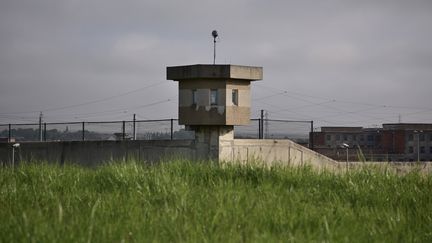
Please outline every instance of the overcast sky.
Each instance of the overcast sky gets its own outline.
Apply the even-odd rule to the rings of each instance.
[[[322,0],[318,1],[256,0],[211,0],[164,1],[160,0],[69,0],[0,0],[0,123],[20,123],[37,122],[40,110],[44,113],[44,122],[117,120],[130,119],[135,112],[139,119],[177,118],[177,83],[166,80],[165,66],[205,63],[211,63],[213,53],[211,31],[216,28],[221,35],[217,47],[217,63],[264,66],[264,81],[253,82],[252,115],[257,118],[260,109],[268,110],[269,118],[304,120],[314,120],[317,125],[373,126],[393,122],[432,122],[432,1],[404,0],[375,1]]]

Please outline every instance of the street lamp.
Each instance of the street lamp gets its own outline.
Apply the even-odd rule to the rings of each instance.
[[[12,170],[14,169],[15,157],[15,149],[19,147],[21,145],[18,143],[16,143],[12,145]]]
[[[350,146],[346,143],[344,143],[340,146],[343,148],[346,148],[346,167],[348,170],[349,156],[349,150]]]
[[[417,135],[417,162],[421,161],[420,160],[420,150],[419,141],[420,133],[424,132],[421,130],[414,130],[414,133],[418,134]]]

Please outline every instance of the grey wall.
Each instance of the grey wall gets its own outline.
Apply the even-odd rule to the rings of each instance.
[[[59,142],[34,142],[22,143],[15,153],[17,165],[22,161],[41,161],[61,164],[70,163],[87,166],[96,166],[107,162],[134,159],[149,163],[167,159],[178,158],[192,160],[218,160],[225,163],[240,163],[244,164],[258,162],[270,166],[275,164],[288,166],[309,165],[319,170],[323,169],[345,171],[347,164],[343,162],[337,162],[289,140],[276,140],[232,139],[232,133],[222,129],[218,134],[212,134],[207,130],[200,133],[196,140],[157,140],[150,141],[146,140],[134,141],[91,141]],[[372,162],[365,163],[355,162],[349,162],[349,168],[363,167],[363,164],[381,166],[386,170],[389,165],[398,172],[406,173],[414,169],[428,173],[432,172],[432,163],[394,163]],[[12,143],[0,143],[0,164],[4,165],[11,164],[12,154]]]
[[[256,161],[270,166],[276,164],[292,166],[310,165],[318,169],[328,169],[333,170],[338,168],[339,163],[327,157],[298,144],[290,140],[278,140],[266,139],[262,140],[254,139],[236,139],[232,140],[223,140],[220,142],[219,153],[219,160],[229,162],[252,163]]]
[[[154,141],[141,140],[139,141],[84,141],[62,142],[31,142],[21,143],[15,154],[17,164],[21,161],[46,161],[52,163],[71,163],[89,166],[94,166],[114,160],[138,159],[143,161],[154,162],[167,158],[204,159],[209,159],[205,157],[206,152],[205,147],[201,146],[201,154],[196,153],[195,144],[193,140],[171,140]],[[12,144],[6,143],[0,143],[0,164],[10,164],[12,159]]]

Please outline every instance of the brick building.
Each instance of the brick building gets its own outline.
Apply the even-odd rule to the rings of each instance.
[[[363,156],[366,160],[373,161],[432,161],[432,124],[420,123],[396,123],[392,124],[383,124],[381,128],[345,127],[322,127],[321,131],[313,133],[315,151],[338,160],[346,160],[346,149],[343,144],[349,145],[348,152],[349,160],[354,161],[361,160]]]

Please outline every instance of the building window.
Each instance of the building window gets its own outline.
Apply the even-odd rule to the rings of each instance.
[[[426,147],[422,146],[420,148],[420,153],[425,153],[425,148]]]
[[[331,139],[331,135],[326,135],[327,142],[328,141],[332,140]],[[431,148],[432,148],[432,147],[431,146]]]
[[[233,89],[232,92],[232,103],[237,106],[238,106],[238,89]]]
[[[362,135],[360,135],[360,141],[364,141],[364,136]]]
[[[218,105],[218,90],[216,89],[211,89],[210,96],[210,104],[213,105]]]
[[[340,141],[340,135],[338,135],[340,134],[336,135],[336,141]]]
[[[413,141],[413,134],[409,134],[408,136],[408,140],[411,141]]]
[[[432,146],[430,147],[429,148],[429,153],[432,153]]]
[[[353,141],[356,141],[357,140],[357,136],[355,135],[353,135]]]
[[[197,103],[197,91],[198,90],[194,89],[192,91],[192,105],[196,105]]]
[[[373,142],[373,135],[368,135],[367,138],[367,140],[371,142],[372,140]]]
[[[412,146],[409,146],[408,148],[408,152],[411,153],[415,152],[414,151]]]
[[[343,140],[345,141],[349,140],[347,138],[347,135],[343,135]]]
[[[430,134],[430,141],[432,141],[432,134]]]
[[[419,134],[419,140],[421,141],[425,141],[425,137],[424,134]]]

